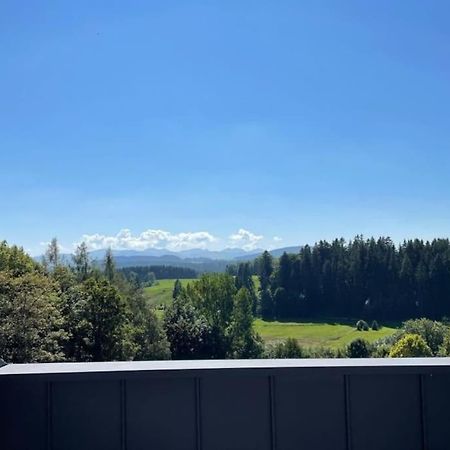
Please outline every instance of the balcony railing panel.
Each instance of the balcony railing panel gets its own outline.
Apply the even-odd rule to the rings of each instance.
[[[0,449],[8,450],[280,450],[450,450],[450,358],[424,359],[312,360],[291,360],[154,362],[8,365],[0,369]]]

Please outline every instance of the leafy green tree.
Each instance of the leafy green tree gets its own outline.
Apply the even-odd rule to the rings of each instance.
[[[234,298],[236,293],[236,289],[233,277],[226,274],[205,274],[202,277],[186,287],[186,293],[195,308],[202,316],[206,318],[210,331],[210,342],[212,342],[210,347],[211,357],[216,358],[225,358],[229,352],[230,344],[229,328],[231,324],[234,305]]]
[[[112,360],[129,359],[130,355],[126,353],[128,333],[128,318],[126,304],[120,295],[116,287],[105,281],[92,279],[88,279],[83,285],[83,289],[86,296],[85,307],[82,311],[82,320],[87,323],[86,334],[84,338],[85,346],[85,351],[91,361],[105,361]]]
[[[438,353],[439,349],[443,343],[445,335],[449,332],[449,328],[445,325],[443,323],[424,318],[421,319],[409,320],[404,323],[402,328],[405,334],[415,334],[421,336],[434,355]]]
[[[47,277],[36,272],[32,272],[16,277],[7,272],[0,272],[0,356],[6,361],[11,363],[44,362],[59,361],[64,359],[62,345],[66,336],[62,329],[62,318],[58,306],[58,298],[54,283]]]
[[[370,357],[371,353],[370,344],[363,339],[358,338],[354,340],[347,346],[346,353],[349,358],[366,358]]]
[[[236,295],[234,305],[232,316],[231,330],[230,331],[232,351],[233,356],[237,358],[258,358],[262,353],[263,348],[261,338],[254,332],[253,327],[252,300],[251,296],[247,289],[241,288]]]
[[[171,354],[173,359],[198,359],[210,357],[208,351],[211,329],[206,318],[196,309],[186,294],[182,294],[174,299],[172,303],[165,312],[164,319],[164,327],[170,347]]]
[[[443,343],[441,345],[438,352],[438,356],[445,357],[449,357],[450,355],[450,330],[444,337]]]
[[[26,254],[23,249],[14,245],[9,247],[6,241],[0,241],[0,271],[8,271],[14,276],[20,276],[37,270],[38,266],[29,255]]]
[[[425,341],[420,335],[414,334],[406,334],[393,346],[388,356],[393,358],[408,357],[425,357],[432,356],[432,352],[430,348]]]
[[[154,311],[147,305],[141,305],[139,313],[133,314],[132,319],[133,326],[132,333],[133,342],[136,346],[133,359],[136,360],[161,360],[170,359],[171,355],[170,350],[170,346],[165,333]]]

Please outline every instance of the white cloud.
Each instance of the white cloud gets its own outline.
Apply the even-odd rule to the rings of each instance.
[[[257,235],[245,229],[241,228],[236,233],[229,236],[229,239],[232,246],[238,247],[248,251],[257,248],[257,244],[263,239],[263,235]]]
[[[274,236],[273,239],[274,242],[281,242],[283,239],[282,238],[278,236]]]
[[[175,234],[168,231],[162,230],[149,229],[137,235],[133,235],[129,229],[122,229],[114,236],[110,236],[96,233],[91,235],[87,234],[83,235],[80,242],[84,241],[90,250],[95,250],[104,249],[110,247],[116,250],[145,250],[151,248],[165,249],[173,251],[187,250],[194,248],[200,248],[204,249],[217,240],[213,235],[206,231],[194,232],[184,232]]]

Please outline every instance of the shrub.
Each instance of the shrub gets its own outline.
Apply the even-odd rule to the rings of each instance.
[[[368,323],[363,320],[359,320],[356,324],[356,329],[359,331],[368,331],[369,329]]]
[[[393,358],[406,357],[425,357],[432,356],[432,352],[430,348],[425,341],[420,335],[416,334],[406,334],[393,346],[388,356]]]
[[[338,352],[331,348],[327,347],[315,347],[311,349],[310,350],[310,357],[313,358],[321,358],[319,359],[326,358],[334,358],[338,357]]]
[[[387,358],[389,355],[392,346],[381,341],[378,341],[372,345],[372,352],[371,356],[375,358]]]
[[[438,356],[446,357],[450,356],[450,332],[445,335],[442,345],[439,347]]]
[[[421,336],[434,355],[436,355],[444,341],[444,337],[448,332],[449,328],[441,322],[433,321],[429,319],[421,318],[422,319],[408,320],[403,325],[403,329],[406,334],[415,334]]]
[[[371,329],[374,331],[378,331],[381,328],[376,320],[374,320],[371,325]]]
[[[286,341],[276,344],[271,353],[270,356],[274,358],[284,359],[291,358],[303,358],[306,356],[304,351],[295,338],[288,338]]]
[[[348,357],[353,358],[366,358],[370,357],[371,351],[370,344],[363,339],[358,338],[351,342],[346,349],[346,353]]]

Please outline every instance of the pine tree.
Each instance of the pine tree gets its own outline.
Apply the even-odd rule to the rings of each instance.
[[[56,237],[54,237],[49,244],[45,255],[45,260],[49,267],[54,270],[59,264],[60,262],[60,255],[58,242]]]
[[[104,264],[104,273],[106,277],[109,282],[113,282],[115,279],[116,274],[115,263],[113,255],[111,248],[108,248],[105,255]]]
[[[260,290],[263,291],[270,289],[271,283],[271,277],[274,269],[273,264],[273,257],[268,251],[264,251],[260,258],[258,262],[259,268]]]
[[[174,284],[174,286],[172,294],[172,298],[175,299],[182,293],[182,285],[179,279],[177,279]]]
[[[76,249],[73,257],[73,261],[75,265],[75,270],[77,277],[79,281],[84,281],[88,277],[90,265],[89,256],[87,246],[85,242],[82,242]]]

